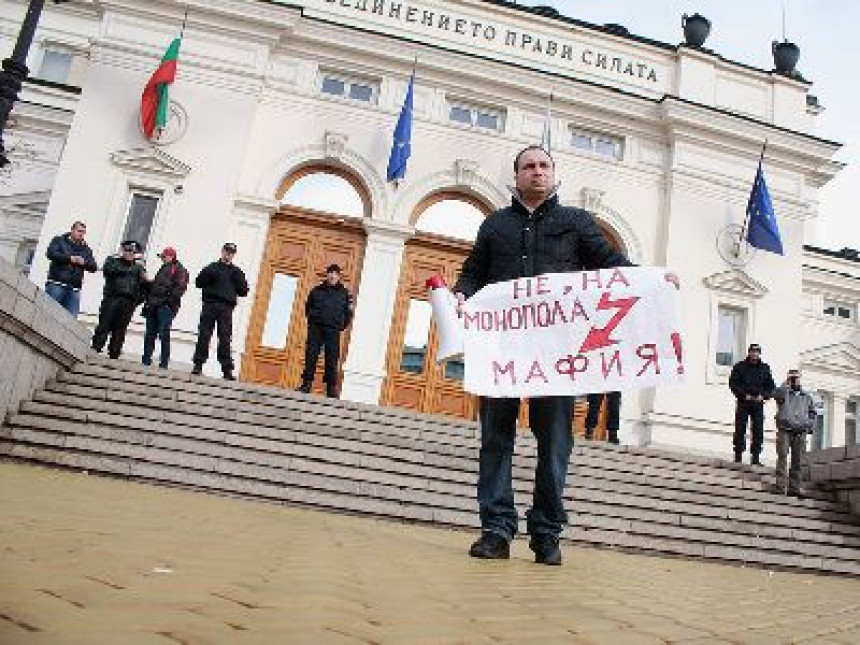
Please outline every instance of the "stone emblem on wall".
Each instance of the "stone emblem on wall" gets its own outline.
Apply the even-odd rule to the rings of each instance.
[[[336,132],[328,131],[325,135],[324,143],[325,157],[332,160],[337,160],[341,159],[345,151],[349,136],[345,134]]]
[[[182,139],[188,130],[189,120],[187,112],[180,102],[170,99],[168,111],[168,119],[167,124],[164,128],[157,130],[150,141],[153,145],[160,146],[168,146]]]

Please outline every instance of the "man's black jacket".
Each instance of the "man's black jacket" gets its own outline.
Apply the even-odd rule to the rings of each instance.
[[[498,210],[487,217],[482,224],[471,252],[463,265],[460,277],[453,290],[469,297],[488,284],[524,277],[556,272],[569,272],[631,265],[630,261],[611,246],[597,226],[591,214],[581,208],[560,206],[556,195],[543,203],[531,216],[516,197],[511,206]]]
[[[324,281],[311,290],[306,301],[305,309],[306,315],[310,323],[323,327],[343,330],[348,326],[352,318],[351,303],[351,297],[347,289],[340,283],[333,286]]]
[[[755,362],[746,359],[734,364],[729,381],[729,387],[738,401],[745,401],[747,395],[769,398],[776,386],[771,373],[769,365],[759,360]]]
[[[208,265],[200,272],[195,281],[196,286],[202,290],[202,298],[204,302],[216,302],[225,303],[231,306],[235,306],[238,297],[245,297],[248,293],[248,285],[243,271],[234,265],[219,260]]]
[[[144,268],[138,262],[126,260],[120,257],[111,256],[105,262],[102,271],[105,279],[103,293],[105,297],[122,297],[132,299],[137,303],[142,289]]]
[[[169,305],[175,316],[180,307],[181,299],[187,288],[189,277],[188,272],[180,262],[175,261],[162,264],[152,281],[148,285],[148,290],[146,300],[146,306],[153,311],[162,305]]]
[[[45,254],[50,261],[48,276],[49,281],[60,283],[79,290],[82,285],[84,271],[95,272],[98,268],[92,252],[84,240],[79,243],[72,241],[69,233],[53,237]],[[70,260],[71,256],[81,256],[85,262],[84,266],[72,264]]]

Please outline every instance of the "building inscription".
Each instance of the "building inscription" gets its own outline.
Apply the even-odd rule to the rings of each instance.
[[[531,61],[584,72],[591,72],[654,90],[660,89],[664,70],[658,68],[650,61],[635,58],[592,45],[517,27],[455,13],[432,6],[401,0],[307,0],[304,5],[320,9],[343,19],[358,18],[364,28],[370,27],[407,28],[414,33],[435,37],[501,53],[526,58]]]

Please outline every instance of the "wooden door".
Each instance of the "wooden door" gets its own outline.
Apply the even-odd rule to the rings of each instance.
[[[436,362],[438,340],[435,327],[430,318],[428,297],[425,281],[432,276],[441,273],[450,286],[454,286],[464,260],[472,244],[422,233],[409,242],[406,247],[389,340],[387,363],[387,377],[383,387],[382,404],[412,409],[416,411],[475,419],[477,414],[477,398],[462,390],[463,365],[461,360],[450,360],[438,366]]]
[[[360,220],[341,219],[293,207],[284,207],[271,221],[265,254],[258,281],[242,366],[242,380],[288,388],[300,385],[303,368],[307,326],[304,309],[309,291],[324,279],[326,266],[334,263],[340,265],[346,289],[356,298],[365,240],[364,230]],[[325,392],[322,382],[323,360],[321,355],[317,368],[313,390],[318,393]],[[340,366],[345,358],[349,344],[349,327],[341,336]],[[342,379],[339,365],[338,383]]]

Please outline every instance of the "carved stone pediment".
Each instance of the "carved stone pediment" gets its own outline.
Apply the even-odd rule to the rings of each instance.
[[[172,179],[182,179],[190,173],[191,167],[160,149],[153,147],[141,147],[112,153],[110,157],[112,163],[123,169],[148,174],[153,174]]]
[[[717,273],[707,277],[703,280],[706,286],[710,289],[738,296],[757,299],[761,298],[768,293],[768,289],[763,285],[741,270],[736,269],[723,272]]]
[[[855,377],[860,371],[860,348],[848,341],[806,351],[801,354],[801,361],[804,365],[818,369],[843,373]]]

